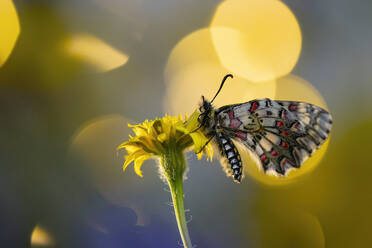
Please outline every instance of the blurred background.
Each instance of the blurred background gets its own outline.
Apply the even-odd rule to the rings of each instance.
[[[275,178],[261,174],[252,161],[246,163],[246,176],[242,184],[236,184],[224,174],[216,158],[213,163],[197,160],[193,152],[187,155],[189,168],[188,177],[184,184],[188,223],[192,242],[198,247],[367,247],[371,244],[372,202],[372,167],[370,155],[372,148],[372,83],[372,30],[372,1],[322,0],[305,1],[253,0],[80,0],[0,0],[0,247],[182,247],[167,186],[159,179],[156,160],[146,161],[143,167],[144,178],[138,177],[131,168],[122,173],[123,153],[116,152],[116,147],[127,139],[130,131],[126,123],[137,123],[167,114],[190,114],[198,106],[201,94],[210,99],[218,88],[223,75],[231,72],[235,77],[227,82],[215,103],[219,106],[266,97],[285,100],[302,100],[327,108],[333,116],[334,124],[330,139],[303,167],[286,178]]]

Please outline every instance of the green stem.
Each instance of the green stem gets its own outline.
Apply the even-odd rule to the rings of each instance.
[[[161,163],[163,167],[163,171],[167,179],[170,188],[174,209],[178,227],[182,240],[183,244],[185,248],[192,248],[192,245],[186,222],[184,206],[183,195],[183,174],[185,170],[186,166],[186,162],[182,151],[173,150],[173,151],[168,150],[168,153],[161,159]]]
[[[185,248],[192,248],[191,240],[189,234],[186,221],[185,214],[183,196],[183,187],[182,178],[180,179],[176,179],[175,184],[171,183],[169,184],[171,192],[174,208],[176,218],[179,231]]]

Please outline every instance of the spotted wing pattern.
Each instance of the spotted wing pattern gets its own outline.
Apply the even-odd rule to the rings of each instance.
[[[246,103],[227,106],[223,107],[216,111],[218,118],[219,127],[226,135],[239,142],[242,143],[257,155],[264,171],[269,171],[275,174],[285,175],[289,168],[299,168],[324,142],[327,138],[331,129],[332,123],[331,115],[326,111],[319,107],[305,102],[285,101],[276,101],[268,99],[262,99],[260,100],[254,100]]]

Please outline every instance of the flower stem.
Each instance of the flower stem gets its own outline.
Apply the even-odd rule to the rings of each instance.
[[[182,240],[183,244],[185,248],[192,248],[192,244],[188,230],[185,215],[183,195],[183,175],[185,171],[186,165],[185,158],[182,151],[169,149],[167,153],[163,156],[161,160],[161,164],[163,167],[163,173],[164,173],[170,188],[174,209],[178,227]]]
[[[185,214],[183,196],[183,187],[182,176],[180,179],[176,179],[174,183],[169,184],[170,188],[176,217],[179,231],[185,248],[192,248],[191,240],[189,234],[186,221]]]

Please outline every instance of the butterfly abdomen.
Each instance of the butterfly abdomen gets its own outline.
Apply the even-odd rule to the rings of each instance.
[[[237,149],[233,143],[231,139],[222,133],[218,133],[216,138],[221,154],[224,157],[225,161],[224,166],[227,174],[232,176],[236,182],[241,182],[242,176],[242,163],[241,158]]]

